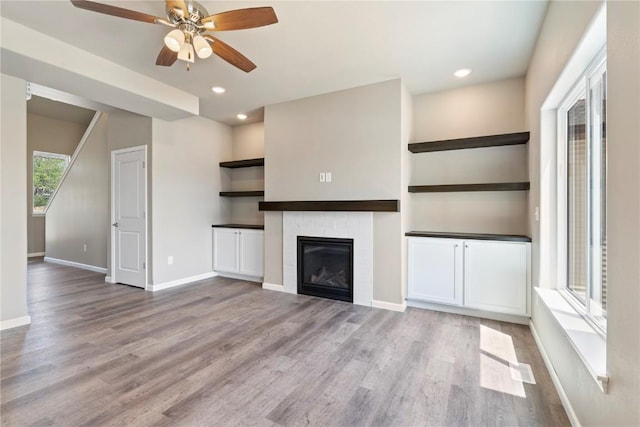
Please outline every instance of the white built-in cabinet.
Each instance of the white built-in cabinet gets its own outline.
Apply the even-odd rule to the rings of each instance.
[[[530,286],[529,256],[530,242],[420,237],[408,237],[408,281],[407,298],[411,300],[450,305],[490,312],[522,316],[529,315],[528,298]]]
[[[233,228],[221,228],[213,227],[213,270],[222,274],[229,273],[256,278],[262,278],[264,274],[264,267],[263,263],[264,255],[264,231],[257,229]]]
[[[463,271],[461,242],[453,239],[409,238],[408,257],[408,298],[425,301],[456,305],[462,305],[463,300],[462,293],[462,277]]]

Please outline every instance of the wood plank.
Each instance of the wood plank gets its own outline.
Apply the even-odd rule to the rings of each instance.
[[[253,158],[255,159],[238,160],[234,161],[230,161],[220,162],[220,167],[229,168],[244,168],[249,167],[264,166],[264,158]]]
[[[436,185],[416,185],[408,187],[408,192],[413,193],[440,192],[466,192],[489,191],[526,191],[530,189],[530,182],[507,182],[505,183],[493,183],[471,184],[458,184]]]
[[[29,261],[28,281],[29,307],[33,324],[0,332],[1,379],[0,414],[2,425],[136,425],[211,425],[355,425],[570,425],[528,327],[412,308],[399,313],[306,296],[267,291],[250,282],[218,277],[155,293],[122,285],[105,284],[103,275],[37,261]],[[482,328],[489,328],[506,343],[512,343],[518,362],[531,364],[537,384],[525,384],[526,396],[514,396],[487,388],[480,361],[501,362],[500,355],[483,341]],[[512,377],[492,377],[496,385],[510,382]]]
[[[421,237],[446,238],[476,240],[487,240],[506,241],[527,242],[531,242],[531,237],[524,235],[493,234],[487,233],[477,233],[455,232],[445,232],[423,231],[412,231],[405,233],[405,236],[412,237]]]
[[[259,211],[346,211],[387,212],[400,212],[400,200],[331,200],[329,201],[267,201],[259,202]]]
[[[264,196],[264,192],[263,190],[260,190],[256,191],[223,191],[218,194],[222,197],[260,197]]]
[[[413,153],[418,153],[442,151],[502,146],[526,144],[529,140],[530,136],[530,132],[521,132],[517,133],[503,134],[486,136],[455,139],[434,141],[426,142],[412,143],[408,145],[408,149]]]

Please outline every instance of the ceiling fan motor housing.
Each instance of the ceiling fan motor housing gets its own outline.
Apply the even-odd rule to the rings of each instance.
[[[198,30],[201,25],[200,20],[204,17],[208,16],[209,14],[206,8],[200,4],[194,1],[185,1],[188,13],[184,14],[182,10],[178,8],[170,6],[167,6],[166,11],[168,19],[170,22],[179,26],[187,24]]]

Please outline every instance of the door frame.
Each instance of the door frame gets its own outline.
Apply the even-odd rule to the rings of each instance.
[[[115,156],[123,153],[139,151],[143,150],[144,156],[144,174],[145,178],[144,195],[144,207],[145,239],[144,243],[145,253],[145,284],[144,289],[149,290],[149,267],[148,259],[149,255],[148,246],[148,189],[149,181],[147,151],[147,144],[138,146],[114,150],[111,151],[111,165],[110,170],[111,174],[110,181],[110,219],[109,223],[110,233],[110,260],[109,271],[110,275],[104,280],[110,283],[117,283],[115,264],[116,253],[115,242],[115,229],[112,225],[115,221]]]

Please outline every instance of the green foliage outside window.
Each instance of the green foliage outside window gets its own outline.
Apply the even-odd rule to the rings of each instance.
[[[54,155],[43,154],[34,154],[33,163],[33,184],[34,188],[33,201],[33,213],[44,213],[50,198],[55,191],[60,181],[68,163],[68,156]]]

